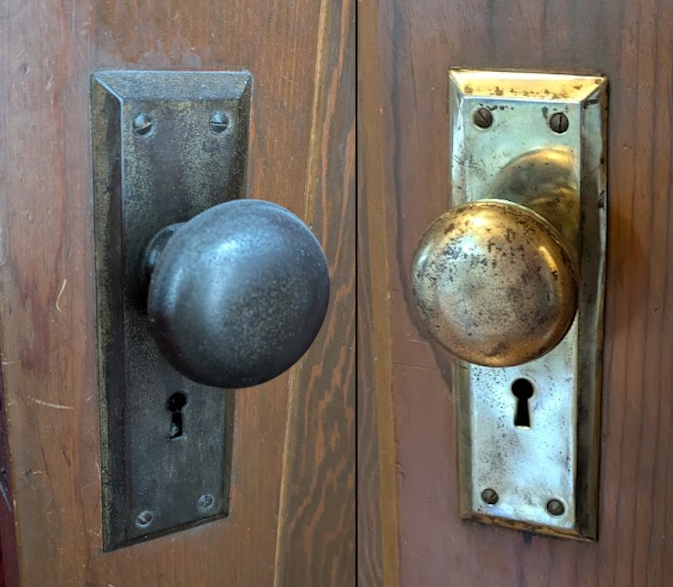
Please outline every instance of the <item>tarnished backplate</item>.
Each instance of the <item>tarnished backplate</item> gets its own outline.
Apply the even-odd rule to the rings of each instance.
[[[247,155],[251,76],[245,72],[189,72],[103,71],[92,75],[92,130],[94,193],[96,284],[101,428],[104,548],[108,550],[228,514],[233,434],[233,392],[200,386],[176,373],[161,356],[151,336],[147,316],[147,283],[143,270],[143,252],[157,231],[174,223],[186,221],[209,207],[242,196]],[[176,403],[169,398],[178,392],[185,396],[180,404],[180,435],[174,438]]]
[[[544,194],[545,167],[552,168],[551,181],[562,175],[569,192],[579,193],[579,212],[569,224],[556,226],[568,236],[578,238],[580,263],[579,310],[570,331],[555,349],[542,358],[516,367],[489,368],[456,361],[455,375],[462,517],[538,532],[584,540],[596,540],[600,430],[600,401],[606,225],[606,202],[605,149],[607,110],[606,81],[603,77],[510,72],[450,71],[450,108],[452,125],[451,172],[453,205],[484,198],[519,199],[522,189]],[[528,401],[529,427],[514,425],[519,400],[511,389],[518,378],[532,382],[533,394]],[[484,129],[476,124],[473,116],[480,107],[489,109],[493,122]],[[557,133],[549,122],[556,112],[567,116],[567,130]],[[535,192],[525,197],[535,199]]]

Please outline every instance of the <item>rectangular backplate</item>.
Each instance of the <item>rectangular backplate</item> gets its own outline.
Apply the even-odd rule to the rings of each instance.
[[[490,368],[457,361],[454,374],[459,452],[459,473],[462,517],[526,530],[583,540],[596,540],[600,430],[600,401],[606,225],[606,180],[605,169],[607,105],[606,79],[599,76],[558,75],[537,73],[454,70],[450,71],[450,108],[452,125],[451,174],[454,205],[490,197],[504,197],[498,190],[498,172],[516,160],[525,161],[526,154],[551,149],[568,155],[571,162],[567,180],[579,197],[579,231],[580,275],[578,312],[570,331],[556,348],[541,358],[516,367]],[[514,425],[518,399],[512,392],[512,383],[521,377],[530,380],[535,391],[529,401],[530,427]],[[484,107],[491,113],[492,125],[481,129],[475,122],[475,112]],[[568,127],[552,128],[552,115],[563,113]]]
[[[241,196],[245,183],[251,79],[248,72],[195,72],[107,71],[94,73],[91,86],[97,319],[101,428],[104,550],[109,550],[227,515],[229,507],[235,393],[198,385],[173,370],[162,357],[150,334],[146,308],[147,285],[142,268],[143,251],[150,240],[163,227],[187,220],[212,206]],[[175,392],[185,394],[187,403],[180,412],[182,434],[176,437],[175,420],[168,403]],[[223,113],[227,126],[211,129],[211,116]]]

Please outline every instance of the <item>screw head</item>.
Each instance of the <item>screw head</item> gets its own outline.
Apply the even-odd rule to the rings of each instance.
[[[491,505],[495,505],[498,501],[499,497],[496,491],[490,488],[487,488],[482,491],[481,495],[482,499],[486,504]]]
[[[153,130],[153,126],[154,122],[153,117],[149,113],[143,112],[135,116],[133,120],[133,128],[135,133],[141,136],[147,135]]]
[[[487,128],[491,126],[493,121],[493,116],[491,111],[487,108],[482,107],[475,111],[473,116],[473,120],[476,125],[481,128]]]
[[[137,516],[135,524],[140,528],[146,528],[150,526],[153,520],[153,514],[147,510],[142,512]]]
[[[562,502],[556,499],[550,499],[547,504],[547,509],[550,514],[555,516],[559,516],[563,514],[565,510],[565,508]]]
[[[210,494],[204,494],[199,498],[198,503],[198,508],[201,510],[205,510],[209,509],[213,506],[214,502],[214,497]]]
[[[217,112],[212,115],[210,122],[210,127],[213,132],[217,134],[220,134],[224,132],[228,129],[230,125],[230,121],[229,116],[225,113],[221,112]]]
[[[551,129],[555,132],[559,134],[566,132],[569,126],[569,121],[566,115],[562,113],[558,112],[551,116],[549,123]]]

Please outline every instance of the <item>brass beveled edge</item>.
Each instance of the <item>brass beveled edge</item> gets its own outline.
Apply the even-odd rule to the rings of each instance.
[[[572,530],[565,530],[559,527],[529,523],[522,521],[490,515],[481,514],[471,511],[463,513],[461,510],[461,517],[462,519],[520,531],[558,538],[570,539],[579,542],[590,543],[595,541],[595,537],[588,534],[584,534],[577,530],[577,526]]]
[[[573,103],[581,103],[594,99],[597,93],[604,91],[608,79],[599,75],[583,75],[521,72],[517,71],[493,71],[456,68],[449,70],[449,79],[461,96],[526,101],[551,101],[556,100]]]
[[[608,79],[603,77],[603,82],[589,100],[583,103],[581,134],[581,191],[583,208],[585,215],[583,237],[584,243],[591,242],[590,249],[599,251],[596,259],[591,255],[582,255],[581,262],[591,265],[580,274],[579,327],[578,395],[577,409],[582,413],[593,416],[578,420],[578,454],[588,455],[588,461],[577,458],[576,485],[584,492],[576,510],[576,520],[582,535],[589,540],[598,540],[601,436],[602,380],[602,366],[604,327],[606,256],[607,246],[607,129]],[[583,340],[590,344],[583,345]]]

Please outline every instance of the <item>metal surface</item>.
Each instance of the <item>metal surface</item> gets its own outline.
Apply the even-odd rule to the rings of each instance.
[[[92,75],[92,121],[97,319],[98,332],[103,502],[103,545],[108,550],[228,514],[233,426],[233,392],[201,386],[177,373],[163,357],[151,336],[147,311],[146,249],[151,239],[165,227],[185,222],[212,206],[239,197],[243,191],[248,138],[251,76],[245,72],[165,72],[104,71]],[[220,133],[211,129],[211,118],[217,112],[227,114],[228,126]],[[205,509],[201,498],[211,494],[214,503]]]
[[[414,291],[420,313],[430,333],[448,350],[460,358],[471,363],[494,367],[518,365],[543,356],[558,344],[572,324],[577,308],[577,278],[573,258],[560,233],[539,214],[521,205],[500,200],[480,200],[456,207],[439,217],[426,232],[418,245],[413,266]]]
[[[152,275],[148,301],[149,321],[156,343],[170,364],[180,373],[202,384],[228,388],[250,387],[272,379],[291,367],[306,352],[318,333],[325,317],[329,298],[329,275],[327,262],[320,245],[307,226],[296,216],[281,206],[260,200],[236,200],[208,209],[177,229],[161,252]]]
[[[577,314],[569,331],[557,346],[543,357],[519,366],[490,368],[456,360],[454,374],[458,436],[461,512],[464,517],[532,531],[585,540],[597,538],[601,360],[606,226],[605,141],[607,113],[606,81],[603,77],[455,70],[450,74],[450,106],[452,126],[451,171],[453,205],[489,198],[509,200],[536,210],[554,226],[566,243],[578,243],[578,266]],[[492,111],[492,123],[485,129],[474,123],[474,112],[483,107]],[[553,116],[562,112],[568,123]]]

